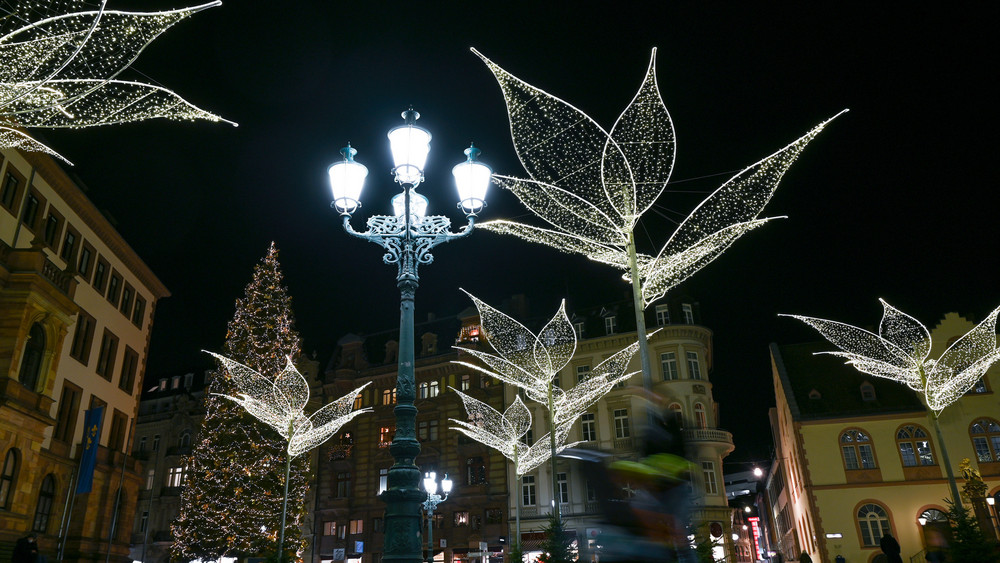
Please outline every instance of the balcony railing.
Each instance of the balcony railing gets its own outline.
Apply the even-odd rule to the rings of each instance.
[[[614,450],[631,450],[633,447],[633,438],[629,437],[623,438],[615,438],[613,444]]]
[[[684,439],[688,442],[717,442],[721,443],[732,444],[732,434],[726,430],[716,429],[686,429],[682,431]]]

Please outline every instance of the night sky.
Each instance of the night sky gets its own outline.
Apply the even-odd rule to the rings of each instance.
[[[766,411],[773,403],[767,345],[816,339],[806,326],[775,316],[780,312],[819,316],[861,325],[878,325],[881,297],[932,326],[948,310],[979,320],[997,305],[996,127],[992,14],[977,12],[983,4],[950,5],[944,13],[915,4],[835,3],[777,8],[756,3],[437,2],[269,2],[230,0],[175,26],[143,52],[128,77],[154,81],[241,125],[160,122],[44,134],[73,163],[92,200],[116,220],[119,231],[174,294],[157,306],[147,378],[212,365],[199,349],[219,350],[238,298],[271,240],[276,241],[306,351],[327,358],[342,335],[391,329],[399,323],[395,267],[382,264],[380,247],[344,235],[330,201],[325,170],[349,140],[370,172],[355,228],[370,215],[387,213],[394,192],[386,132],[412,104],[434,137],[421,191],[431,199],[430,213],[447,214],[461,224],[450,170],[472,140],[497,173],[524,176],[511,142],[501,88],[469,47],[474,47],[517,76],[575,105],[609,128],[641,83],[652,46],[658,48],[658,82],[679,142],[672,183],[639,229],[640,251],[658,251],[678,220],[732,174],[779,149],[843,107],[852,110],[827,127],[792,167],[763,215],[788,217],[747,235],[680,289],[699,300],[704,323],[715,332],[713,381],[724,427],[733,431],[737,448],[731,459],[763,459],[770,451]],[[628,289],[613,269],[573,256],[484,232],[437,248],[433,265],[422,267],[416,317],[452,315],[469,305],[459,286],[496,305],[513,293],[525,293],[538,311],[554,311],[563,295],[582,306],[621,298]],[[531,219],[512,195],[493,187],[483,217]],[[110,0],[113,8],[181,7],[178,3]]]

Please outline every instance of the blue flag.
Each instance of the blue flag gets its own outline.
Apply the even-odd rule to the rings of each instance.
[[[76,494],[87,493],[91,492],[93,483],[93,476],[95,468],[103,417],[103,405],[85,411],[85,421],[83,437],[83,450],[81,456],[79,480],[77,481]]]

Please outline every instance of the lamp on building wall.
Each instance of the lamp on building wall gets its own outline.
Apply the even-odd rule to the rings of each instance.
[[[356,232],[350,223],[351,216],[360,206],[361,193],[369,170],[354,160],[357,150],[349,146],[343,149],[344,160],[330,166],[328,172],[333,199],[332,204],[343,218],[343,227],[349,235],[377,244],[385,249],[384,263],[398,265],[397,286],[400,290],[400,333],[398,353],[397,402],[394,411],[397,431],[389,448],[395,462],[389,470],[387,490],[379,495],[386,504],[384,558],[395,563],[415,563],[421,561],[421,543],[420,508],[424,495],[420,488],[420,470],[413,462],[421,450],[415,434],[414,317],[414,297],[418,284],[418,265],[432,263],[431,249],[440,244],[469,235],[474,227],[475,218],[485,205],[485,196],[492,172],[490,168],[478,161],[479,149],[472,147],[465,150],[466,160],[452,169],[458,192],[458,205],[467,217],[467,226],[452,233],[450,219],[444,216],[426,215],[428,199],[414,190],[424,179],[423,170],[429,151],[431,134],[415,124],[420,115],[411,109],[402,113],[405,122],[388,133],[394,165],[392,174],[403,190],[392,198],[393,215],[378,215],[368,218],[366,232]]]
[[[427,518],[428,536],[428,548],[427,563],[432,563],[434,557],[433,534],[432,528],[433,524],[433,515],[437,505],[446,500],[452,488],[453,482],[445,475],[440,484],[444,496],[437,495],[438,483],[436,479],[436,473],[432,471],[425,474],[423,481],[424,488],[427,494],[427,498],[422,504]]]

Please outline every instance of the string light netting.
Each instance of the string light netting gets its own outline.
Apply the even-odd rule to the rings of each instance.
[[[884,310],[878,334],[839,322],[797,315],[782,315],[798,319],[811,326],[842,351],[825,353],[841,357],[861,372],[899,382],[922,394],[928,407],[937,415],[945,408],[968,392],[993,364],[1000,360],[1000,350],[997,346],[996,324],[1000,308],[993,311],[978,325],[953,343],[936,359],[928,358],[932,345],[930,332],[923,324],[880,299]]]
[[[288,442],[287,453],[293,457],[305,452],[325,442],[345,424],[358,415],[372,411],[371,407],[354,411],[355,398],[370,382],[365,384],[346,395],[324,406],[308,418],[304,412],[310,396],[308,383],[294,365],[289,357],[285,368],[275,376],[269,378],[242,364],[217,354],[211,354],[222,363],[240,392],[239,396],[219,395],[239,404],[256,418],[275,429]]]
[[[582,254],[591,259],[627,271],[623,277],[631,283],[628,246],[641,215],[660,197],[670,177],[675,157],[675,140],[672,122],[656,83],[654,48],[644,80],[634,98],[608,132],[580,110],[566,102],[520,80],[474,50],[496,77],[505,97],[514,147],[530,179],[493,175],[494,182],[514,193],[523,204],[553,228],[543,228],[506,220],[487,221],[480,227],[550,246],[565,252]],[[829,119],[780,150],[738,173],[705,199],[682,222],[657,255],[638,254],[636,258],[642,299],[645,307],[723,253],[739,237],[769,220],[757,218],[777,188],[778,182],[807,144],[834,118]]]
[[[550,431],[531,445],[520,442],[531,426],[531,414],[519,397],[502,415],[490,406],[458,391],[463,400],[469,421],[450,420],[458,425],[455,429],[475,440],[499,451],[514,462],[517,475],[530,471],[563,449],[572,445],[565,442],[572,426],[586,410],[619,383],[624,382],[637,372],[626,372],[628,365],[638,348],[638,341],[612,355],[591,371],[587,379],[566,390],[555,384],[556,375],[572,360],[576,347],[576,334],[565,311],[565,300],[561,303],[558,311],[536,335],[517,321],[466,292],[475,304],[480,316],[482,335],[497,354],[471,348],[456,347],[481,361],[483,365],[462,361],[453,362],[480,372],[523,390],[528,398],[541,404],[550,412]]]
[[[172,526],[172,557],[178,561],[218,561],[220,557],[273,552],[280,527],[288,443],[279,433],[259,423],[238,404],[219,395],[239,396],[240,388],[228,371],[220,367],[210,375],[205,401],[205,418],[191,456],[185,460],[185,485],[181,493],[180,514]],[[278,260],[278,252],[273,242],[264,258],[257,266],[242,298],[237,300],[235,314],[229,325],[222,352],[259,373],[279,373],[285,368],[288,356],[299,357],[301,340],[294,328],[294,317]],[[301,534],[308,480],[308,455],[293,458],[289,482],[288,523],[285,529],[285,545],[300,557],[307,545]]]
[[[218,116],[198,108],[166,88],[144,82],[118,78],[133,62],[145,47],[176,23],[201,10],[222,4],[218,1],[193,7],[159,12],[126,12],[106,9],[106,0],[2,1],[0,5],[0,123],[0,147],[46,152],[61,158],[55,151],[27,135],[21,128],[79,128],[155,119],[227,121]]]

